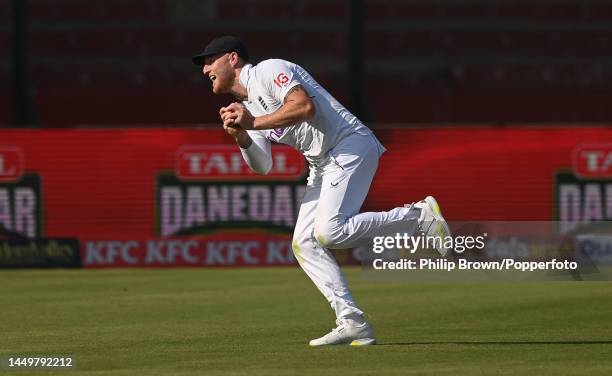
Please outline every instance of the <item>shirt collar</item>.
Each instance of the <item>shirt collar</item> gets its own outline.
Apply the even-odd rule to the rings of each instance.
[[[241,70],[239,78],[240,84],[246,88],[251,74],[250,72],[254,65],[250,64],[246,64]]]

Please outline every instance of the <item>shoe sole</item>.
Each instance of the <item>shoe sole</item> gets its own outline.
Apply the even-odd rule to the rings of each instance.
[[[377,341],[373,338],[367,338],[365,339],[354,340],[348,345],[353,346],[365,346],[374,345],[376,342]]]
[[[436,223],[434,223],[434,235],[443,239],[447,237],[452,235],[449,227],[446,221],[443,216],[439,205],[433,196],[427,196],[424,201],[428,204],[432,211],[434,216]],[[442,247],[435,249],[444,257],[447,255],[451,248]]]
[[[362,339],[353,340],[350,342],[339,343],[329,344],[315,344],[309,343],[310,348],[311,347],[332,346],[344,345],[355,346],[363,346],[374,345],[376,342],[375,338],[364,338]]]

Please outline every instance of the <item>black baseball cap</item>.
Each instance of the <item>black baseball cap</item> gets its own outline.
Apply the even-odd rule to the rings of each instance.
[[[197,65],[204,65],[205,59],[208,57],[221,53],[236,52],[239,56],[245,60],[248,60],[248,53],[245,45],[236,36],[222,36],[214,39],[206,46],[203,52],[192,57],[193,63]]]

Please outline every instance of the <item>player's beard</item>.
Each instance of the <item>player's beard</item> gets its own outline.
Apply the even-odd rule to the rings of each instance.
[[[216,73],[216,77],[215,81],[213,81],[212,85],[213,93],[217,94],[224,93],[230,93],[234,83],[235,77],[233,69],[230,67],[222,66]]]

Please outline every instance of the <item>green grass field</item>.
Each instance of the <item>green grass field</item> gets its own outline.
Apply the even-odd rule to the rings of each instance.
[[[76,360],[78,371],[39,371],[3,372],[7,374],[160,375],[289,375],[297,374],[418,375],[533,374],[578,375],[612,375],[612,282],[529,282],[417,283],[375,281],[364,277],[359,269],[347,269],[347,275],[358,303],[366,310],[377,332],[380,345],[362,348],[346,347],[308,348],[308,340],[322,335],[334,326],[334,317],[327,303],[299,268],[269,268],[265,269],[105,270],[0,271],[0,357],[34,355],[72,355]]]

